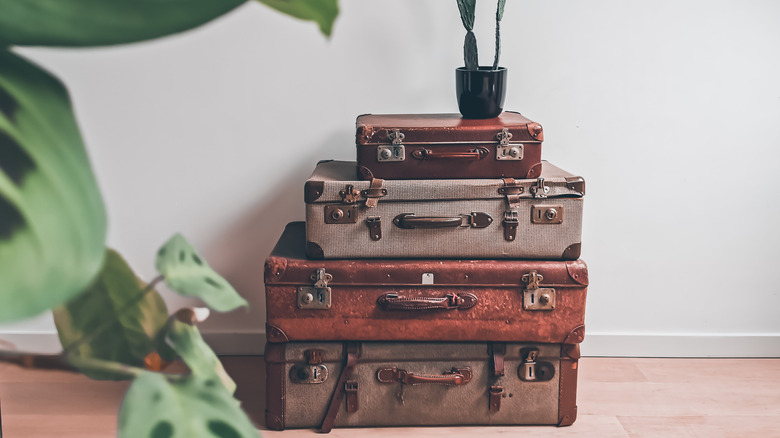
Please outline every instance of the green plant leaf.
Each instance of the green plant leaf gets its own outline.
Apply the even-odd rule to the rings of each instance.
[[[190,370],[192,374],[205,380],[217,378],[231,395],[235,392],[236,386],[213,351],[203,339],[197,327],[177,320],[173,316],[169,323],[166,338],[167,344],[178,353]]]
[[[469,31],[466,35],[464,42],[464,58],[465,68],[468,70],[478,70],[478,57],[477,44],[475,36],[473,32]]]
[[[164,276],[166,284],[172,289],[182,295],[199,297],[211,308],[221,312],[226,312],[248,304],[226,280],[213,271],[197,252],[193,246],[180,234],[176,234],[166,242],[157,254],[156,263],[156,269]]]
[[[459,9],[461,19],[464,26],[467,31],[472,31],[473,29],[475,18],[475,14],[476,0],[457,0],[457,4]]]
[[[506,4],[506,0],[498,0],[497,3],[496,21],[501,21],[503,18],[505,6]]]
[[[118,438],[259,438],[259,433],[241,408],[240,403],[214,380],[202,379],[194,375],[169,383],[163,375],[149,372],[136,378],[125,395],[119,412]]]
[[[116,362],[138,367],[143,366],[145,356],[155,349],[155,336],[166,323],[168,317],[165,303],[154,289],[147,290],[120,255],[112,250],[107,250],[104,265],[98,277],[85,292],[58,308],[54,309],[54,318],[62,346],[69,357],[74,356],[86,359],[97,359]],[[108,375],[81,370],[94,379],[114,379],[120,376]]]
[[[55,46],[100,46],[136,42],[184,31],[201,25],[228,12],[247,0],[22,0],[0,0],[0,40],[14,45]]]
[[[59,81],[46,72],[10,51],[0,49],[0,322],[30,317],[61,304],[84,290],[91,282],[101,267],[105,251],[106,218],[103,204],[72,110],[67,91]]]
[[[272,8],[284,13],[303,20],[315,21],[318,25],[322,33],[327,36],[331,35],[334,22],[339,13],[338,0],[257,0]]]

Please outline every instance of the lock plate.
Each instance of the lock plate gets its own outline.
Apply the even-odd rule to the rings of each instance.
[[[526,286],[523,292],[523,306],[524,310],[534,311],[539,310],[553,310],[555,306],[556,296],[556,292],[554,288],[542,288],[538,286],[543,279],[543,276],[539,274],[534,270],[527,274],[523,275],[522,279]]]
[[[353,224],[358,222],[358,213],[356,205],[326,205],[324,208],[324,222],[327,224]]]
[[[317,309],[322,310],[331,308],[331,288],[327,287],[321,288],[309,286],[298,287],[298,307],[302,309]]]
[[[377,147],[377,162],[399,162],[405,160],[405,145],[384,145]]]
[[[562,205],[532,205],[531,210],[531,222],[534,224],[562,224],[564,217],[564,210]]]
[[[310,365],[306,364],[298,364],[291,367],[289,376],[291,381],[294,383],[303,384],[319,384],[323,383],[327,380],[329,373],[327,367],[323,364]]]
[[[508,144],[506,145],[498,145],[496,149],[496,160],[522,160],[523,158],[524,147],[523,144]]]

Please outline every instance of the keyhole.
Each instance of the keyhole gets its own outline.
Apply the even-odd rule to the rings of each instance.
[[[530,296],[530,303],[533,304],[534,304],[535,298],[535,294],[532,293]]]

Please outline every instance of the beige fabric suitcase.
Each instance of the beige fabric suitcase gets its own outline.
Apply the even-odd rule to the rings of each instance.
[[[265,356],[267,375],[266,426],[272,429],[319,427],[325,433],[335,426],[501,425],[545,424],[563,426],[572,424],[576,418],[577,363],[580,356],[578,344],[400,342],[292,342],[279,344],[267,344]]]
[[[569,173],[543,160],[540,178],[531,179],[391,180],[373,179],[365,182],[358,179],[355,162],[327,161],[319,163],[305,186],[306,216],[306,254],[313,259],[354,258],[424,258],[576,260],[580,254],[582,207],[585,185],[583,178]]]

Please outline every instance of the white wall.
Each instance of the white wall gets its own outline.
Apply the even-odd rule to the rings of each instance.
[[[582,255],[591,268],[585,355],[780,355],[780,287],[776,277],[780,240],[777,168],[780,155],[780,3],[772,1],[664,1],[656,2],[511,0],[505,9],[502,62],[510,72],[506,108],[522,112],[545,126],[544,158],[586,178],[588,184]],[[331,40],[324,39],[313,24],[298,22],[253,2],[196,31],[147,43],[104,49],[76,50],[28,49],[21,51],[53,71],[68,84],[110,215],[109,244],[120,250],[143,278],[152,278],[154,252],[174,231],[186,234],[253,305],[250,312],[214,317],[206,328],[221,351],[256,351],[261,348],[264,323],[262,264],[286,222],[303,218],[302,184],[319,158],[350,159],[354,153],[354,117],[360,113],[455,112],[454,69],[461,64],[463,31],[454,1],[341,0],[341,12]],[[0,337],[26,348],[54,332],[49,318],[0,328]],[[492,2],[480,2],[476,31],[484,64],[492,57]],[[167,301],[174,307],[185,302],[171,295]]]

